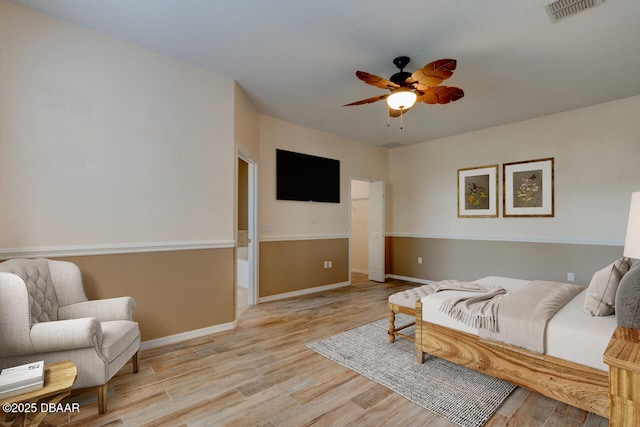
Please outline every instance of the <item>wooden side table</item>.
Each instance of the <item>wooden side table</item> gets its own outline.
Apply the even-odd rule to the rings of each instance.
[[[618,327],[615,331],[604,354],[604,361],[609,367],[609,427],[615,427],[640,426],[640,330],[628,328]]]
[[[5,406],[13,404],[17,407],[22,403],[29,402],[34,402],[34,407],[32,404],[30,409],[36,407],[37,411],[31,411],[24,413],[23,426],[38,426],[43,420],[47,414],[46,409],[49,404],[56,404],[69,395],[77,376],[77,367],[72,361],[63,361],[47,365],[45,363],[44,374],[44,385],[42,389],[37,390],[14,396],[0,400],[0,409],[8,416],[15,416],[17,412],[4,410]],[[35,413],[35,417],[29,422],[28,417],[29,413]],[[43,406],[42,402],[46,402]]]

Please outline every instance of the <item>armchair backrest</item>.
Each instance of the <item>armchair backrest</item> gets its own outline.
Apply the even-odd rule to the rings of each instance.
[[[30,321],[31,325],[40,322],[58,320],[58,310],[59,304],[55,289],[52,282],[47,259],[13,259],[0,263],[0,271],[14,274],[20,277],[26,285],[29,296],[29,300]]]
[[[51,279],[54,286],[60,308],[72,304],[87,301],[87,297],[84,290],[82,276],[79,267],[75,264],[69,261],[53,260],[49,259],[48,262]]]

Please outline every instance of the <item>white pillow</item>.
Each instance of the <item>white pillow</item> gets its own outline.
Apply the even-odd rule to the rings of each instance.
[[[586,313],[592,316],[605,316],[613,314],[615,310],[615,298],[619,282],[623,276],[629,269],[629,263],[627,259],[621,258],[602,269],[594,273],[594,274],[587,290],[583,308]]]

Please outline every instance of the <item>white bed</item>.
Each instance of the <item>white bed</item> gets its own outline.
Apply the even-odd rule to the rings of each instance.
[[[590,316],[583,311],[586,288],[585,290],[576,295],[573,299],[557,312],[547,325],[546,340],[546,355],[569,361],[607,372],[609,367],[603,362],[603,354],[617,325],[615,316]],[[421,299],[422,307],[422,320],[426,322],[475,335],[479,335],[477,329],[468,326],[463,323],[453,319],[438,309],[445,300],[467,295],[465,291],[442,291],[428,296]],[[509,292],[532,281],[516,279],[494,276],[489,276],[472,282],[484,285],[499,285]]]

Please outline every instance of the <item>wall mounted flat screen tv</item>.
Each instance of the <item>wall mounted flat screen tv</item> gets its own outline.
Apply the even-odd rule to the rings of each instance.
[[[276,154],[276,191],[278,200],[285,200],[340,203],[340,161],[316,156],[277,149]]]

